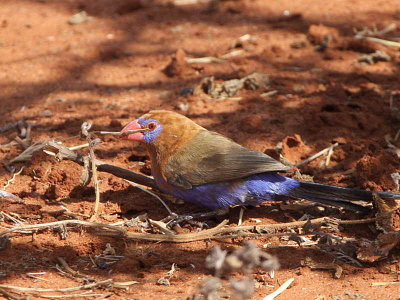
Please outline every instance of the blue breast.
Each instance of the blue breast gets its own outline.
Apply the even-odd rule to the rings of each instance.
[[[289,192],[299,186],[299,182],[295,180],[273,173],[262,173],[232,181],[208,184],[196,186],[189,190],[183,190],[172,187],[164,192],[169,193],[176,197],[199,206],[211,209],[223,208],[241,205],[249,205],[254,206],[268,200],[283,200],[282,196],[288,195]]]

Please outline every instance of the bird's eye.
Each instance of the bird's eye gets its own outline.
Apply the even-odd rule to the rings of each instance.
[[[150,130],[154,130],[156,127],[156,123],[154,122],[150,122],[147,126],[148,129]]]

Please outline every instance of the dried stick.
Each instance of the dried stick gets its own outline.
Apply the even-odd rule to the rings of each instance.
[[[0,289],[0,295],[3,295],[5,298],[10,299],[17,300],[21,300],[25,298],[22,298],[15,296],[3,289]]]
[[[22,166],[20,170],[17,172],[13,174],[12,178],[8,180],[6,184],[4,185],[3,189],[5,189],[12,183],[13,183],[16,177],[16,176],[20,175],[23,170],[24,170],[25,166]]]
[[[0,190],[0,198],[7,198],[11,199],[16,203],[24,203],[24,201],[19,197],[11,193],[7,192],[3,190]]]
[[[132,184],[138,184],[150,187],[157,190],[157,187],[153,179],[130,171],[119,167],[108,164],[95,160],[96,168],[99,171],[107,172],[116,176],[124,179],[128,181]],[[48,146],[52,148],[52,151],[46,150],[45,151],[47,154],[58,157],[60,159],[65,159],[73,161],[82,165],[84,165],[84,157],[74,152],[69,148],[57,143],[53,141],[49,141]],[[149,191],[139,186],[135,185],[135,186],[152,195],[158,199],[164,206],[168,211],[170,215],[174,213],[161,198]],[[56,155],[53,151],[59,151]]]
[[[330,153],[328,152],[331,151],[340,144],[338,143],[336,143],[322,150],[314,155],[303,161],[295,165],[297,167],[299,167],[310,162],[323,155],[326,153]]]
[[[398,42],[382,39],[374,37],[364,37],[363,39],[370,41],[379,43],[385,46],[389,46],[396,47],[400,48],[400,43]]]
[[[89,293],[80,293],[78,294],[57,295],[47,295],[33,294],[33,296],[43,298],[51,299],[70,298],[76,298],[95,297],[102,297],[98,299],[104,299],[112,295],[112,293],[103,294]]]
[[[153,179],[149,177],[129,171],[129,170],[105,163],[96,159],[95,162],[98,171],[105,172],[109,173],[121,178],[134,182],[138,184],[157,189],[157,187]],[[72,161],[81,165],[84,165],[84,160],[82,155],[69,149],[69,148],[65,146],[50,140],[47,143],[45,153],[56,157],[61,160],[64,159]]]
[[[88,147],[89,147],[89,143],[85,143],[85,144],[78,145],[76,146],[68,147],[69,149],[73,151]]]
[[[197,58],[186,58],[185,61],[190,64],[193,63],[224,63],[227,61],[224,59],[222,59],[214,57],[201,57]]]
[[[387,286],[400,285],[400,282],[398,281],[394,281],[396,282],[373,282],[372,281],[371,286]]]
[[[12,233],[20,231],[26,231],[30,232],[39,230],[48,229],[60,226],[75,225],[79,225],[89,227],[106,229],[118,232],[123,235],[126,231],[124,228],[117,226],[106,224],[76,220],[62,220],[64,221],[59,221],[47,223],[27,225],[20,225],[16,226],[4,231],[0,232],[0,236],[3,236]]]
[[[111,279],[107,279],[107,280],[97,282],[79,286],[68,288],[49,289],[43,288],[34,288],[24,287],[14,286],[4,285],[0,285],[0,289],[4,289],[15,290],[25,292],[70,292],[85,289],[87,289],[103,285],[109,283],[110,283],[114,280]]]
[[[294,278],[290,278],[290,279],[283,283],[277,290],[263,298],[263,300],[272,300],[274,299],[284,291],[291,285],[294,280]]]
[[[84,122],[81,127],[82,134],[85,136],[87,141],[89,145],[89,156],[91,164],[92,173],[95,190],[95,203],[92,217],[91,218],[92,221],[97,219],[100,202],[100,187],[97,173],[96,158],[94,152],[94,143],[89,132],[89,131],[92,126],[92,124],[87,122]]]
[[[241,226],[222,228],[229,222],[225,220],[213,228],[194,233],[176,234],[157,234],[147,233],[129,232],[118,226],[106,224],[89,222],[77,220],[67,220],[41,224],[29,225],[20,225],[4,231],[0,232],[0,236],[6,235],[11,233],[24,231],[27,232],[56,227],[62,225],[78,225],[85,226],[97,229],[93,234],[104,236],[116,237],[134,240],[139,240],[163,242],[183,243],[211,239],[220,239],[242,237],[254,237],[261,236],[268,237],[294,235],[292,232],[284,233],[264,233],[303,227],[306,223],[317,224],[322,224],[326,223],[331,219],[323,217],[312,220],[275,224]],[[375,222],[378,218],[370,218],[358,220],[335,220],[336,224],[343,225],[349,225],[370,223]],[[301,234],[305,236],[310,234]],[[254,232],[247,232],[249,231],[256,231]]]
[[[89,279],[95,281],[93,278],[83,275],[78,271],[73,270],[62,257],[57,257],[57,259],[65,270],[68,273],[74,277]]]
[[[328,167],[330,163],[331,159],[331,158],[333,154],[334,147],[331,146],[328,151],[325,163],[325,167]]]
[[[311,222],[311,224],[322,224],[327,222],[330,218],[319,218],[314,220],[304,221],[299,221],[287,223],[259,225],[255,226],[241,226],[222,228],[228,221],[226,220],[214,228],[194,233],[189,233],[172,235],[160,234],[139,233],[135,232],[126,232],[124,238],[135,240],[145,240],[150,241],[182,243],[190,242],[209,239],[220,239],[242,237],[257,237],[261,236],[266,237],[282,236],[293,235],[293,233],[264,233],[261,231],[275,231],[287,229],[303,227],[307,222]],[[336,220],[337,224],[345,225],[362,224],[375,222],[377,218],[368,218],[370,219],[354,220]],[[97,232],[98,235],[112,236],[117,237],[119,233],[113,232]],[[246,232],[251,230],[256,232]],[[302,234],[306,236],[310,234]]]

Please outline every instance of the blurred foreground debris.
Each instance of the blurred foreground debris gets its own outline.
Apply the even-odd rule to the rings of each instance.
[[[192,296],[190,299],[219,299],[221,295],[221,290],[229,287],[231,291],[231,295],[234,299],[243,300],[252,298],[255,288],[255,280],[248,275],[254,272],[258,269],[268,272],[273,272],[279,269],[280,266],[277,258],[260,249],[253,242],[246,241],[242,247],[230,252],[221,249],[219,245],[213,248],[210,253],[206,258],[205,264],[208,269],[213,270],[215,276],[204,279],[199,285],[198,290],[198,294]],[[230,284],[223,279],[229,274],[238,271],[244,272],[248,276],[238,279],[231,277],[227,278]]]

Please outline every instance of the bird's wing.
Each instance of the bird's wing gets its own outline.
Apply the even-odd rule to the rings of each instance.
[[[263,153],[248,149],[217,133],[205,130],[201,130],[197,136],[190,141],[180,150],[170,157],[163,170],[164,175],[169,183],[184,189],[189,189],[193,186],[210,183],[227,181],[241,178],[258,173],[276,171],[287,172],[290,168],[284,165],[278,161]]]

